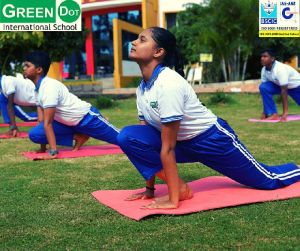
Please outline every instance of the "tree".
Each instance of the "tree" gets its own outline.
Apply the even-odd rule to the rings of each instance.
[[[2,74],[11,74],[12,70],[9,63],[13,63],[19,66],[23,61],[25,56],[29,51],[36,50],[42,50],[48,52],[52,61],[58,61],[62,60],[66,56],[68,56],[71,52],[80,50],[83,46],[86,37],[88,32],[86,29],[81,32],[0,32],[0,63],[2,68],[1,70]]]
[[[23,61],[25,54],[32,48],[36,48],[42,45],[44,33],[42,32],[0,32],[0,62],[1,72],[4,73],[11,74],[11,70],[10,63],[18,64]]]
[[[80,50],[84,45],[86,37],[88,33],[88,30],[84,29],[86,30],[84,30],[80,32],[45,32],[44,35],[44,40],[42,44],[39,49],[43,50],[49,53],[50,57],[51,57],[52,61],[60,61],[66,56],[70,55],[70,53],[75,51],[76,52]]]
[[[286,61],[300,52],[300,47],[299,38],[258,38],[258,0],[211,0],[206,1],[202,4],[189,4],[184,12],[179,13],[178,18],[178,26],[173,29],[178,41],[178,44],[186,61],[191,63],[198,62],[200,53],[213,53],[214,57],[214,62],[211,67],[214,71],[215,75],[218,76],[218,72],[222,71],[224,81],[242,80],[246,79],[247,65],[249,58],[258,62],[254,65],[250,65],[252,69],[254,66],[257,70],[251,69],[251,73],[255,72],[260,72],[259,56],[260,52],[263,48],[272,48],[277,52],[279,60]],[[257,78],[257,73],[253,74]]]
[[[300,52],[300,39],[298,38],[259,38],[256,43],[257,43],[256,47],[259,54],[262,49],[269,48],[271,48],[276,52],[277,56],[276,56],[279,60],[284,61],[288,61],[294,56],[299,54]]]
[[[253,51],[255,39],[258,33],[257,11],[258,5],[256,0],[209,0],[200,5],[195,4],[191,5],[183,12],[179,14],[178,26],[175,33],[184,52],[187,56],[187,60],[192,62],[197,61],[200,53],[205,52],[210,52],[214,54],[214,58],[220,61],[224,79],[226,81],[244,79],[245,76],[248,58]]]

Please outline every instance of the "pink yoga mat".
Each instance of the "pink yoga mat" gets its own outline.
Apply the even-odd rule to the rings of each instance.
[[[177,209],[166,210],[160,209],[140,209],[141,206],[149,204],[152,200],[147,200],[125,201],[124,199],[133,193],[144,191],[144,189],[130,190],[101,190],[93,192],[92,195],[101,203],[115,210],[121,214],[130,218],[138,221],[147,216],[159,214],[177,215],[188,214],[201,211],[222,208],[267,201],[280,200],[292,198],[296,197],[300,197],[300,182],[299,182],[287,187],[275,190],[259,190],[246,187],[226,177],[214,176],[197,180],[189,183],[194,193],[194,195],[192,199],[180,202],[180,207]],[[167,189],[166,185],[156,185],[156,196],[161,196],[167,194]]]
[[[255,122],[270,123],[275,123],[280,122],[280,119],[276,120],[258,119],[252,118],[247,121],[251,122]],[[287,120],[287,122],[292,121],[299,121],[300,119],[300,114],[296,114],[292,115],[288,115]]]
[[[36,120],[35,122],[20,122],[16,124],[18,127],[32,127],[37,125],[37,124]],[[7,127],[10,125],[8,124],[2,123],[1,125],[0,123],[0,127]]]
[[[17,137],[7,136],[9,135],[4,134],[0,134],[0,139],[4,139],[19,138],[28,138],[28,133],[26,132],[19,132]]]
[[[123,153],[121,149],[118,146],[114,145],[99,145],[97,146],[83,146],[80,150],[76,151],[72,151],[72,149],[61,149],[59,150],[58,159],[71,158],[87,157],[94,156],[108,155],[115,154],[119,154]],[[24,152],[23,155],[29,159],[34,160],[40,160],[39,157],[48,155],[48,153],[25,152]]]

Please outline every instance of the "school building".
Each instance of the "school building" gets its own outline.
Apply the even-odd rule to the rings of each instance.
[[[82,19],[84,25],[89,31],[85,44],[81,50],[77,52],[74,51],[70,56],[65,58],[64,62],[53,64],[50,69],[50,76],[58,79],[73,80],[80,79],[81,82],[92,79],[92,81],[105,78],[113,78],[115,88],[126,87],[136,76],[140,76],[140,71],[137,64],[129,60],[128,56],[132,40],[136,39],[137,35],[145,28],[153,26],[160,26],[168,29],[175,25],[177,13],[185,9],[191,3],[199,4],[205,0],[82,0]],[[296,68],[300,68],[300,63],[295,56],[289,64]]]
[[[125,86],[135,77],[141,75],[136,63],[130,61],[128,57],[130,49],[130,42],[135,39],[140,32],[147,27],[158,26],[169,28],[176,25],[176,17],[177,13],[185,9],[187,4],[192,3],[200,4],[202,0],[104,0],[82,0],[82,20],[85,27],[90,31],[85,41],[85,45],[80,51],[72,53],[69,57],[65,58],[64,62],[53,66],[51,70],[50,75],[56,74],[56,78],[65,79],[96,79],[108,77],[113,77],[116,88]]]

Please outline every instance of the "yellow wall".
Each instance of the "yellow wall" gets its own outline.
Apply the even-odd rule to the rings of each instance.
[[[293,67],[297,69],[298,67],[298,62],[299,58],[296,56],[295,56],[291,58],[289,63],[288,64]]]
[[[47,75],[48,77],[56,79],[60,81],[62,81],[62,73],[60,67],[60,62],[53,62],[50,67]]]
[[[157,26],[158,24],[158,0],[143,0],[142,3],[142,25],[144,29],[154,26]]]

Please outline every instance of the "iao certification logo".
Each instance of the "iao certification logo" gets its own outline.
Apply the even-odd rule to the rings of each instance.
[[[0,0],[0,31],[81,31],[81,0]]]
[[[300,37],[300,33],[299,0],[259,0],[259,37]]]

